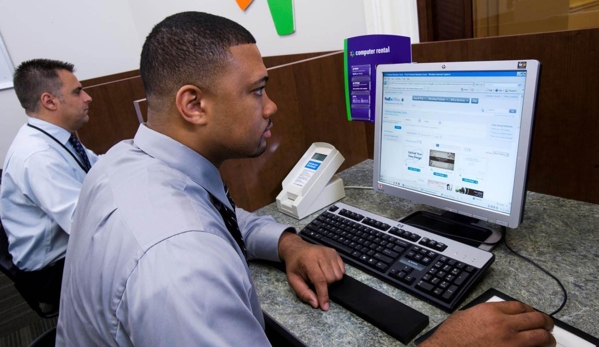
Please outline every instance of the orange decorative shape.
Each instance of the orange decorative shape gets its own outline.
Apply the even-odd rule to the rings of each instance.
[[[251,4],[253,0],[236,0],[237,3],[241,10],[245,11],[250,4]]]

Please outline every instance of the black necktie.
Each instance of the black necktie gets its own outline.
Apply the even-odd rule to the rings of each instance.
[[[75,135],[71,135],[71,136],[68,141],[72,145],[79,156],[82,160],[83,162],[83,166],[85,166],[85,171],[87,172],[91,167],[87,154],[81,143],[76,137]]]
[[[221,215],[226,226],[228,230],[235,240],[242,252],[247,262],[247,253],[244,241],[239,228],[236,217],[235,211],[235,205],[229,193],[228,187],[224,184],[225,193],[233,209],[232,211],[223,204],[215,197],[209,192],[208,192],[211,198],[211,201]]]

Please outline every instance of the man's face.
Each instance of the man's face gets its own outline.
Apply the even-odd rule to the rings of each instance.
[[[74,132],[81,128],[89,120],[88,111],[89,104],[93,99],[82,89],[82,85],[72,73],[66,70],[59,70],[58,74],[62,84],[61,91],[61,95],[57,96],[58,102],[57,114],[60,119],[61,124],[69,131]]]
[[[215,83],[211,89],[211,123],[210,136],[214,144],[214,160],[224,160],[234,158],[256,157],[262,154],[266,148],[266,138],[270,137],[270,129],[272,125],[270,118],[277,110],[276,106],[268,97],[265,90],[268,75],[259,51],[255,44],[245,44],[229,48],[230,59],[225,70],[215,78]]]

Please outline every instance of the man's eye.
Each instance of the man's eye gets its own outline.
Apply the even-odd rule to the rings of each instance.
[[[254,91],[256,94],[261,96],[262,95],[265,88],[266,87],[262,87]]]

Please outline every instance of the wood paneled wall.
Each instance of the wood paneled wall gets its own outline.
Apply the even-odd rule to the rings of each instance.
[[[599,203],[599,96],[599,47],[599,28],[575,31],[425,43],[412,45],[413,60],[420,62],[525,59],[538,59],[542,64],[528,181],[528,190],[577,200]],[[321,141],[332,143],[346,158],[343,169],[373,156],[374,128],[372,123],[348,122],[346,118],[343,78],[343,55],[339,53],[290,65],[283,64],[320,55],[316,54],[264,58],[270,77],[267,90],[270,98],[278,105],[278,112],[273,118],[274,127],[267,152],[259,158],[227,161],[220,169],[238,205],[251,211],[273,202],[281,189],[281,182],[312,142]],[[78,133],[84,143],[98,153],[102,153],[119,141],[133,136],[139,124],[132,102],[144,97],[140,78],[133,72],[107,77],[117,82],[109,83],[105,80],[83,81],[94,101],[90,106],[90,122]]]
[[[582,30],[440,42],[416,44],[412,46],[413,61],[424,62],[530,59],[537,59],[542,63],[534,126],[533,143],[528,176],[528,190],[583,201],[599,203],[599,47],[599,29]]]
[[[444,0],[440,1],[434,0],[417,0],[419,32],[419,36],[420,42],[426,42],[452,40],[469,38],[473,38],[473,0]]]

